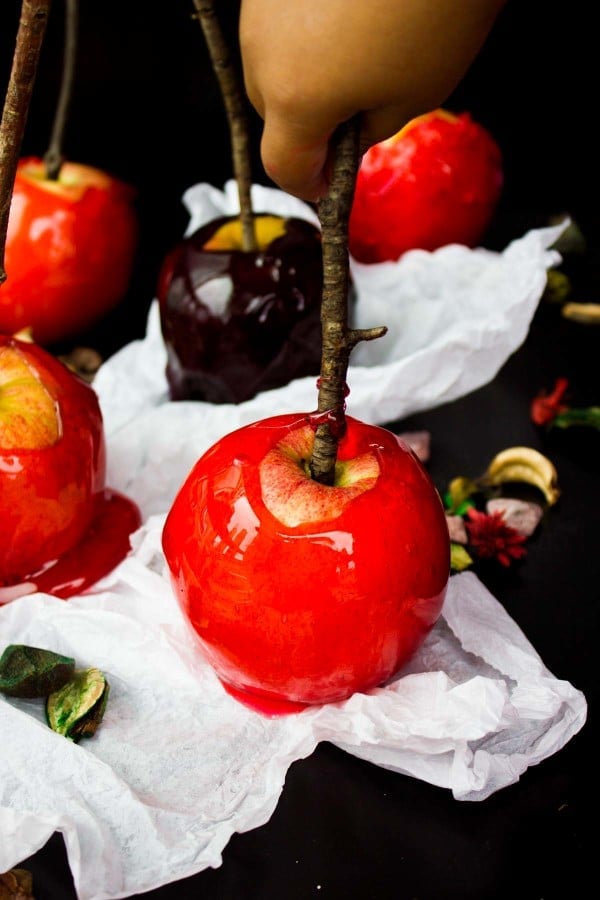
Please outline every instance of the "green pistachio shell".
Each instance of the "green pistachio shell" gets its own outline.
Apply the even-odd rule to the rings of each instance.
[[[0,658],[0,692],[12,697],[29,698],[47,697],[51,693],[62,687],[72,676],[75,669],[74,659],[40,648],[23,645],[9,645]]]
[[[103,673],[97,667],[84,670],[77,670],[69,682],[48,697],[46,705],[46,712],[48,723],[53,730],[76,742],[81,738],[93,736],[102,720],[108,698],[109,686]]]

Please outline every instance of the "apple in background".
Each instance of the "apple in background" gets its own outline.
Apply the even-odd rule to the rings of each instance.
[[[467,112],[455,115],[441,108],[412,120],[394,136],[370,148],[363,157],[359,168],[349,227],[349,251],[355,259],[366,264],[399,259],[406,251],[416,248],[432,250],[453,242],[472,247],[480,242],[496,210],[503,184],[503,168],[501,151],[493,136]]]
[[[255,218],[258,248],[255,253],[242,250],[240,220],[234,216],[214,219],[177,245],[164,262],[157,287],[163,336],[167,350],[167,379],[172,400],[192,399],[218,403],[238,403],[249,399],[261,391],[281,386],[295,378],[319,374],[321,347],[320,307],[322,284],[322,251],[320,230],[302,219],[258,214]]]
[[[129,285],[138,239],[138,223],[133,188],[95,168],[70,162],[63,163],[58,181],[48,180],[42,159],[29,157],[19,160],[11,204],[5,256],[7,279],[0,292],[0,332],[11,335],[29,327],[35,342],[44,346],[76,336],[94,325],[123,299]]]
[[[0,334],[0,520],[2,524],[2,544],[0,548],[0,605],[37,590],[65,599],[86,589],[112,570],[131,550],[129,535],[141,525],[140,510],[128,497],[105,487],[106,451],[101,411],[94,389],[47,351],[34,344]]]
[[[449,538],[442,502],[425,469],[410,448],[384,429],[347,417],[347,430],[339,445],[335,482],[330,488],[310,479],[307,467],[315,434],[310,415],[285,415],[266,419],[228,434],[199,459],[179,491],[166,519],[162,541],[176,596],[206,655],[226,687],[247,704],[264,711],[281,712],[311,704],[343,700],[356,691],[366,691],[390,679],[417,649],[441,613],[449,575]]]

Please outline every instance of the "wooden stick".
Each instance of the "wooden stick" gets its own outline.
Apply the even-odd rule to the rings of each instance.
[[[194,0],[195,9],[206,40],[213,68],[218,80],[226,111],[230,133],[234,175],[238,188],[242,234],[242,247],[244,251],[251,252],[257,250],[254,216],[251,201],[251,186],[252,182],[249,147],[249,133],[244,96],[238,82],[237,73],[234,66],[215,11],[213,0]]]
[[[11,71],[0,126],[0,285],[5,281],[7,276],[4,267],[4,259],[9,216],[13,189],[20,152],[42,44],[46,29],[51,0],[22,0],[21,13]]]
[[[349,262],[348,247],[348,226],[359,162],[359,121],[355,118],[339,128],[333,139],[334,157],[332,176],[327,194],[317,206],[322,230],[323,256],[323,289],[321,311],[322,337],[322,355],[318,397],[318,412],[325,418],[317,427],[310,465],[311,476],[315,481],[330,485],[334,484],[338,442],[345,430],[345,398],[348,391],[346,380],[350,354],[354,346],[362,340],[372,340],[384,335],[388,329],[384,326],[367,329],[349,329],[348,323]]]
[[[65,10],[63,66],[61,85],[54,120],[50,142],[44,157],[47,178],[51,180],[58,180],[63,160],[63,144],[67,118],[72,96],[77,50],[79,0],[65,0]]]

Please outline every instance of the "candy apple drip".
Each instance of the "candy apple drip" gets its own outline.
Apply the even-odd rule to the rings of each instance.
[[[52,130],[50,142],[44,157],[47,178],[51,180],[58,180],[63,160],[62,147],[68,112],[71,100],[74,76],[77,45],[78,21],[78,0],[65,0],[65,38],[63,58],[63,68],[61,84]]]
[[[206,40],[213,69],[218,80],[226,111],[230,133],[234,174],[238,189],[242,230],[242,250],[253,253],[257,248],[253,211],[251,201],[251,179],[249,145],[249,133],[243,96],[229,51],[217,18],[212,0],[194,0],[195,9]]]
[[[0,127],[0,286],[7,278],[4,268],[4,256],[13,186],[40,54],[50,7],[50,0],[23,0],[13,59]]]
[[[333,485],[338,442],[344,431],[345,399],[347,392],[346,377],[350,354],[354,346],[362,340],[373,340],[388,332],[385,326],[363,329],[349,329],[348,322],[349,258],[348,251],[348,226],[359,162],[359,120],[354,119],[340,128],[335,138],[332,174],[328,191],[317,207],[322,231],[323,261],[323,288],[321,308],[322,340],[321,374],[318,383],[318,415],[320,422],[316,430],[310,466],[311,477],[322,484]]]

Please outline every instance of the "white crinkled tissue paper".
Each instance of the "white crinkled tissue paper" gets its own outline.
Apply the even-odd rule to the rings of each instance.
[[[108,485],[128,494],[141,508],[144,522],[132,539],[132,553],[113,572],[86,593],[66,601],[35,593],[0,606],[0,653],[11,642],[44,647],[75,657],[78,667],[97,666],[105,672],[111,689],[103,723],[94,737],[74,744],[47,728],[40,702],[0,698],[0,872],[11,868],[43,846],[56,830],[63,834],[78,897],[83,900],[129,897],[218,865],[231,835],[267,823],[279,799],[289,766],[324,740],[375,764],[450,790],[457,800],[482,800],[518,779],[527,769],[562,748],[585,723],[587,708],[583,694],[566,681],[555,678],[510,616],[472,572],[452,576],[442,616],[415,657],[393,682],[371,692],[288,716],[269,718],[247,709],[228,695],[201,654],[173,596],[161,547],[162,525],[177,489],[198,456],[223,434],[269,414],[312,410],[316,404],[315,379],[303,379],[237,406],[168,402],[157,308],[152,305],[145,339],[128,345],[103,364],[95,382],[105,420],[109,462]],[[452,400],[486,383],[524,339],[550,267],[558,261],[552,246],[563,226],[531,231],[500,254],[451,246],[430,254],[414,250],[397,263],[369,267],[354,265],[360,325],[388,324],[389,336],[356,352],[349,374],[349,414],[379,424]],[[202,184],[186,193],[191,230],[213,216],[237,211],[233,184],[223,193]],[[308,207],[276,191],[255,187],[255,208],[315,218]]]

